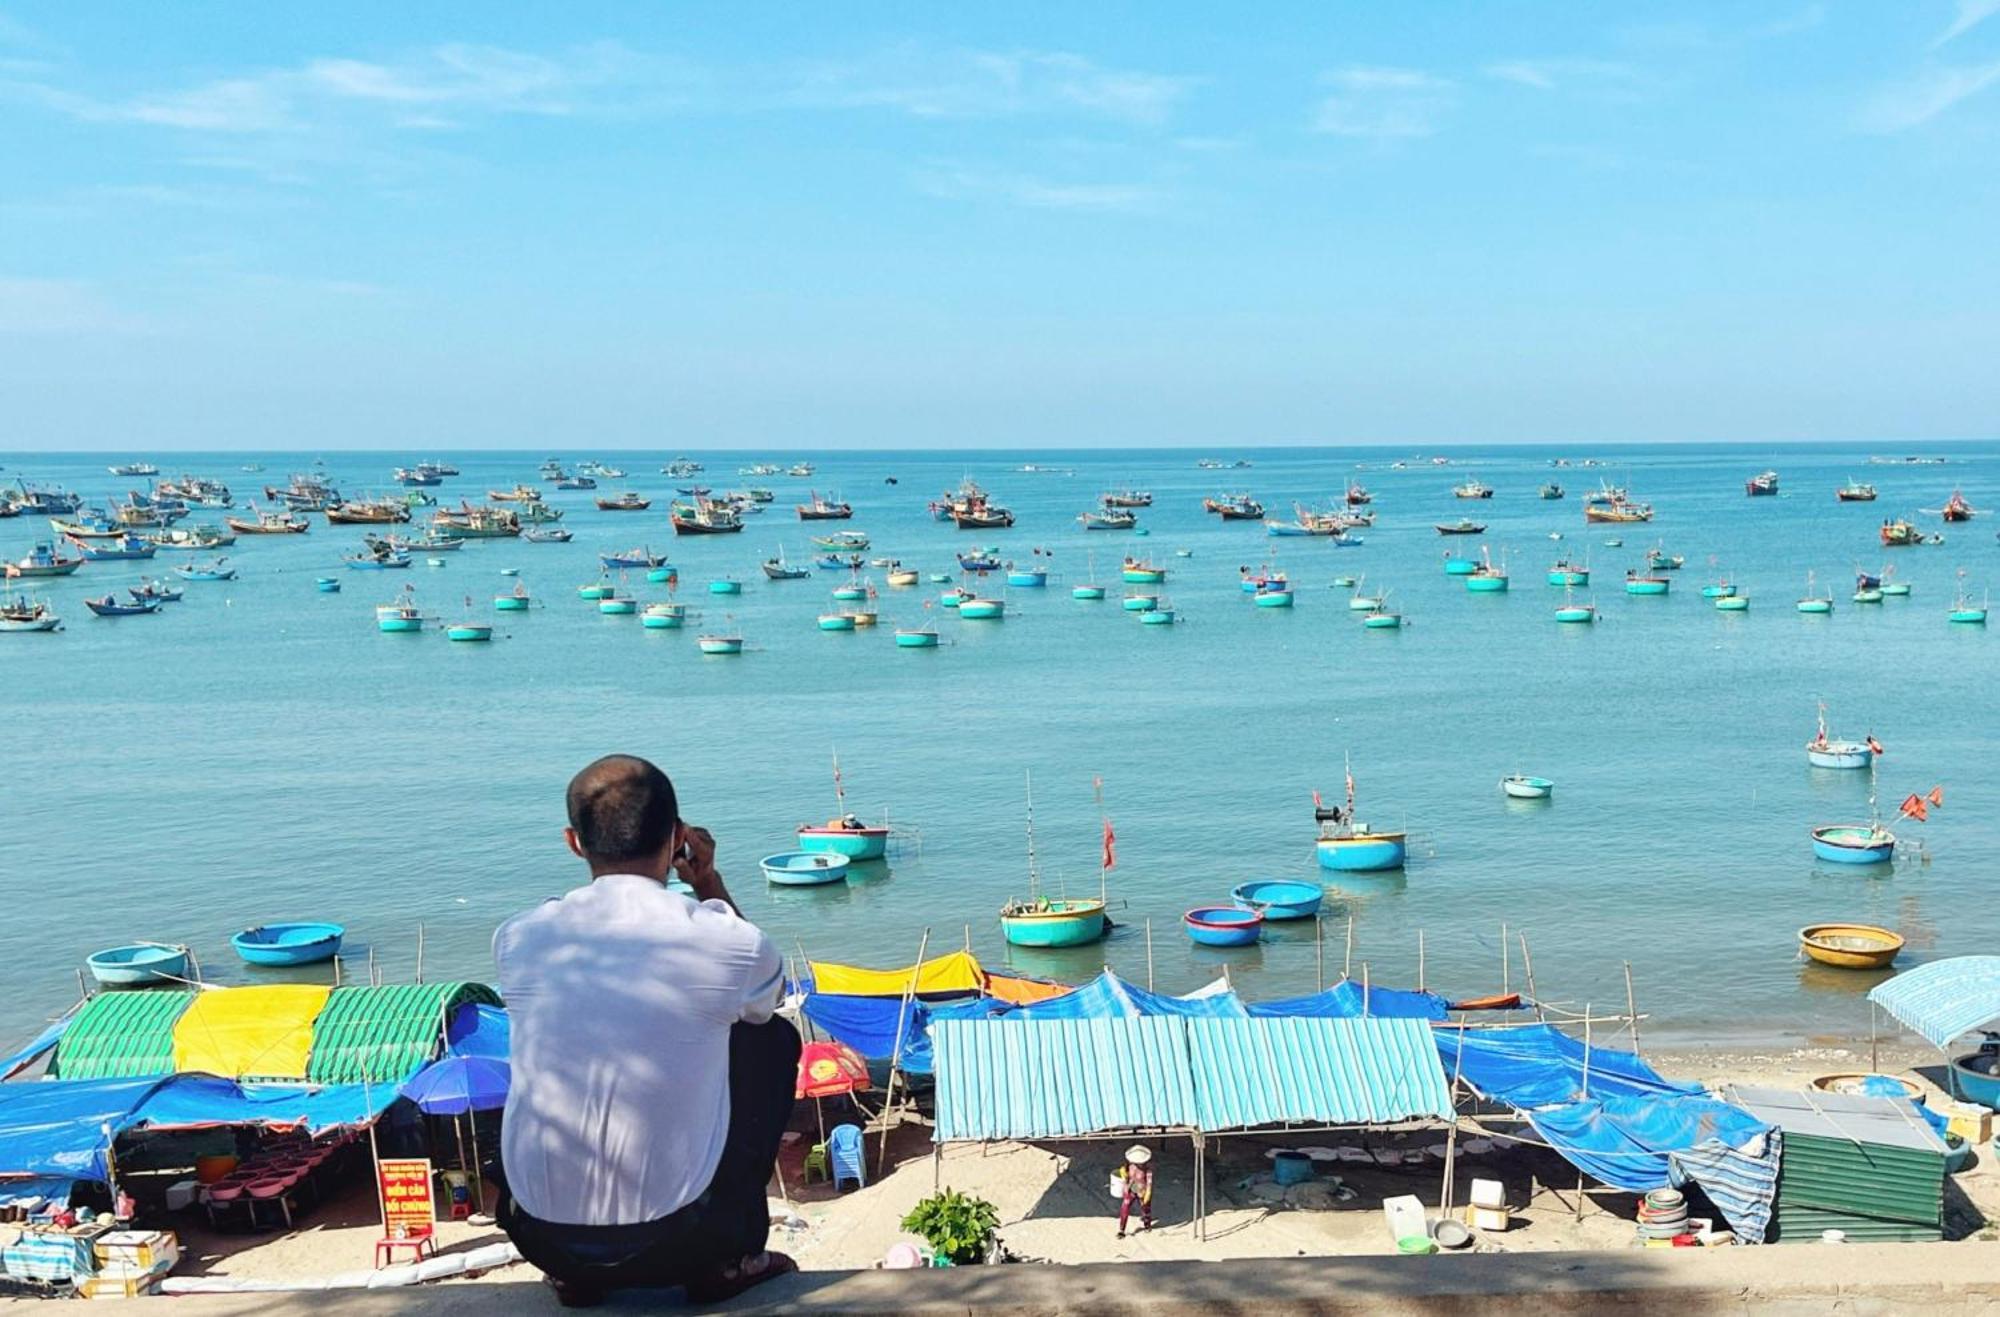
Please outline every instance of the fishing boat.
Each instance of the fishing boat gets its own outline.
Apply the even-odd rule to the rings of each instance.
[[[1775,496],[1779,491],[1779,474],[1773,470],[1766,470],[1746,480],[1746,494],[1751,497],[1766,496]]]
[[[643,629],[658,630],[682,629],[687,615],[687,605],[678,602],[662,601],[647,605],[641,612],[641,624]]]
[[[61,620],[44,601],[18,594],[0,597],[0,632],[53,632],[61,629]]]
[[[73,542],[81,542],[96,539],[116,539],[125,537],[130,533],[129,528],[100,512],[91,511],[78,514],[76,519],[48,518],[49,526],[58,535]]]
[[[1647,569],[1653,572],[1675,571],[1683,568],[1685,561],[1684,556],[1669,554],[1660,546],[1656,545],[1647,555]]]
[[[1645,596],[1665,595],[1669,593],[1671,581],[1668,577],[1643,573],[1635,569],[1629,569],[1626,574],[1625,591],[1628,595]]]
[[[698,474],[705,470],[704,464],[682,456],[678,456],[661,468],[663,473],[678,478],[684,478]],[[812,466],[802,463],[792,469],[791,475],[811,474]]]
[[[410,504],[399,500],[354,500],[340,503],[326,508],[323,513],[328,523],[333,525],[356,524],[390,524],[405,523],[411,520]]]
[[[1378,832],[1356,819],[1354,781],[1350,767],[1346,773],[1346,807],[1322,807],[1315,792],[1315,820],[1318,825],[1316,852],[1319,865],[1330,870],[1354,872],[1374,872],[1403,868],[1406,857],[1406,832]]]
[[[1988,617],[1988,601],[1974,602],[1966,591],[1962,584],[1948,616],[1949,622],[1953,624],[1972,625],[1984,625]]]
[[[1880,970],[1889,968],[1905,944],[1905,939],[1893,931],[1875,926],[1844,923],[1808,925],[1799,931],[1801,952],[1813,961],[1836,968],[1856,970]]]
[[[920,581],[920,574],[917,570],[896,566],[887,571],[886,582],[891,587],[903,588],[917,585]]]
[[[828,551],[849,553],[869,550],[871,546],[871,539],[865,532],[850,530],[842,530],[828,535],[810,537],[810,542],[817,548]]]
[[[1871,484],[1856,481],[1851,478],[1835,491],[1838,502],[1874,502],[1878,496],[1876,488]]]
[[[1837,740],[1830,737],[1825,715],[1825,705],[1821,703],[1818,710],[1818,723],[1816,735],[1805,747],[1809,764],[1813,767],[1831,769],[1864,769],[1870,767],[1879,747],[1872,735],[1861,742]]]
[[[1960,491],[1954,490],[1944,507],[1937,512],[1947,523],[1956,523],[1970,521],[1977,514],[1977,510],[1972,507]]]
[[[697,638],[698,650],[705,655],[741,655],[744,651],[744,640],[741,636],[727,635],[704,635]]]
[[[107,561],[148,560],[154,557],[158,548],[149,541],[129,533],[123,533],[117,540],[99,540],[71,541],[86,561]]]
[[[951,520],[961,529],[1001,529],[1011,527],[1014,523],[1014,516],[1010,509],[982,501],[978,506],[954,507],[950,513]]]
[[[399,467],[394,470],[393,477],[399,485],[415,487],[424,487],[441,485],[443,478],[442,474],[432,468],[421,467]]]
[[[1372,608],[1362,616],[1362,624],[1365,629],[1378,630],[1399,630],[1403,624],[1402,616],[1383,605]]]
[[[431,526],[442,533],[463,538],[513,538],[522,535],[522,523],[518,514],[510,509],[480,505],[476,506],[462,501],[458,509],[441,508],[432,515]]]
[[[796,513],[800,521],[843,520],[850,519],[854,514],[850,504],[825,498],[810,490],[808,502],[796,506]]]
[[[920,628],[898,629],[895,633],[895,643],[898,648],[914,649],[921,648],[936,648],[939,643],[939,634],[935,627],[929,625]]]
[[[1106,508],[1101,510],[1088,511],[1079,515],[1078,520],[1085,531],[1111,531],[1132,530],[1137,524],[1137,516],[1130,511],[1116,508]]]
[[[585,491],[597,489],[598,485],[596,478],[587,475],[575,474],[558,478],[552,482],[552,487],[559,491]]]
[[[1100,499],[1101,506],[1110,509],[1129,509],[1150,507],[1153,503],[1153,494],[1149,491],[1126,489],[1104,493]]]
[[[521,531],[520,539],[532,543],[568,543],[573,537],[573,532],[562,528],[539,526]]]
[[[1104,844],[1100,867],[1100,895],[1097,899],[1044,896],[1035,845],[1032,809],[1032,786],[1030,778],[1027,799],[1027,842],[1029,889],[1026,899],[1010,900],[1002,907],[999,918],[1004,938],[1010,945],[1051,948],[1086,945],[1101,940],[1106,933],[1108,901],[1104,895],[1105,877],[1113,863],[1112,834],[1108,820],[1104,821]]]
[[[190,950],[187,946],[152,943],[138,943],[110,948],[94,953],[87,958],[86,967],[94,981],[106,987],[130,987],[189,981]]]
[[[1005,600],[968,597],[962,600],[958,608],[960,617],[967,620],[1002,620],[1005,614]]]
[[[1833,607],[1833,599],[1830,591],[1824,596],[1814,594],[1814,574],[1809,572],[1807,593],[1798,600],[1797,609],[1802,614],[1829,614]]]
[[[607,498],[601,497],[593,501],[600,511],[614,512],[644,511],[651,507],[651,500],[633,491],[627,491],[615,496]]]
[[[1439,535],[1474,535],[1483,533],[1487,528],[1485,524],[1466,519],[1461,519],[1454,523],[1436,523],[1435,528]]]
[[[1205,510],[1225,521],[1244,520],[1261,520],[1264,516],[1264,505],[1247,493],[1238,493],[1217,497],[1204,498],[1203,505]]]
[[[1344,502],[1349,507],[1369,505],[1372,501],[1372,494],[1357,481],[1351,481],[1344,492]]]
[[[172,587],[151,578],[142,578],[141,584],[136,587],[127,587],[127,594],[136,600],[150,600],[163,604],[183,601],[185,596],[185,587]]]
[[[1320,884],[1292,879],[1260,879],[1237,884],[1231,892],[1232,899],[1239,908],[1257,912],[1268,922],[1310,919],[1319,913],[1324,897],[1324,889]]]
[[[1491,499],[1494,494],[1493,488],[1474,478],[1454,487],[1452,491],[1454,497],[1461,499]]]
[[[818,621],[818,629],[825,632],[851,632],[856,628],[853,616],[841,613],[819,614]]]
[[[1124,560],[1121,570],[1121,577],[1124,582],[1130,584],[1152,584],[1164,582],[1167,575],[1167,569],[1146,561],[1129,557]]]
[[[745,526],[741,516],[727,504],[697,496],[691,503],[675,502],[670,509],[670,520],[676,535],[709,535],[741,532]]]
[[[836,814],[823,825],[799,825],[795,834],[799,850],[807,852],[831,852],[853,861],[879,860],[885,856],[890,829],[886,821],[879,826],[864,824],[845,804],[844,782],[836,755],[833,761],[833,778],[836,795]]]
[[[145,538],[159,550],[201,552],[234,545],[237,539],[235,534],[213,526],[196,525],[185,527],[167,528],[148,534]]]
[[[1508,589],[1509,579],[1503,566],[1497,567],[1492,564],[1489,550],[1482,548],[1480,563],[1474,571],[1463,577],[1464,587],[1469,592],[1487,593],[1504,592]]]
[[[331,960],[338,954],[345,931],[343,925],[327,922],[299,922],[255,926],[235,934],[230,943],[241,959],[250,964],[262,966],[299,966]]]
[[[1294,604],[1294,594],[1280,577],[1277,582],[1261,586],[1253,594],[1253,603],[1257,608],[1291,608]]]
[[[1878,824],[1841,824],[1816,827],[1810,830],[1813,850],[1816,857],[1829,862],[1852,864],[1870,864],[1886,862],[1892,859],[1896,841],[1893,834]]]
[[[563,511],[539,499],[523,500],[515,506],[514,515],[519,523],[524,526],[548,524],[561,521],[565,515]]]
[[[108,470],[111,475],[123,477],[141,477],[154,476],[159,473],[159,467],[142,461],[108,466]]]
[[[23,558],[5,566],[5,573],[8,577],[31,578],[52,578],[74,574],[86,561],[82,556],[64,557],[52,542],[37,542]]]
[[[1928,535],[1906,519],[1885,520],[1879,532],[1882,544],[1887,547],[1901,547],[1941,543],[1942,535]]]
[[[761,563],[761,568],[768,580],[788,580],[803,579],[811,575],[811,568],[787,565],[781,553]],[[892,576],[891,584],[896,584]]]
[[[801,852],[776,853],[760,860],[760,867],[770,884],[785,886],[814,886],[842,881],[846,877],[849,861],[846,856],[827,852]]]
[[[1590,578],[1589,566],[1576,564],[1565,556],[1558,559],[1549,569],[1546,579],[1550,586],[1570,587],[1588,585]]]
[[[219,557],[208,561],[193,561],[175,566],[172,570],[186,581],[217,582],[235,580],[238,570],[227,565],[227,559]]]
[[[541,490],[535,485],[523,483],[505,491],[489,489],[488,494],[489,500],[495,502],[517,502],[541,499]]]
[[[606,569],[650,569],[667,563],[667,556],[663,554],[653,554],[648,545],[619,552],[600,553],[600,562]]]
[[[121,601],[112,593],[98,598],[85,598],[84,604],[94,615],[102,617],[119,617],[143,615],[156,613],[162,605],[157,601],[136,599],[128,603]]]
[[[234,517],[224,517],[225,525],[240,534],[269,535],[306,533],[310,528],[310,521],[305,517],[289,511],[259,510],[253,506],[249,509],[252,515],[249,519]]]
[[[1749,607],[1749,597],[1739,594],[1731,594],[1714,599],[1714,606],[1718,611],[1733,612],[1747,611]]]
[[[989,551],[976,549],[970,552],[955,555],[957,561],[961,570],[968,573],[983,574],[1001,570],[1002,563],[996,554]]]
[[[1540,486],[1539,495],[1542,500],[1563,500],[1566,496],[1566,492],[1561,484],[1550,482]]]
[[[387,633],[413,633],[422,631],[424,620],[410,587],[406,586],[394,602],[375,608],[378,630]]]
[[[531,605],[531,596],[525,583],[518,581],[511,591],[494,597],[494,606],[497,611],[527,611]]]
[[[1184,927],[1190,939],[1198,945],[1225,948],[1248,946],[1259,941],[1265,916],[1254,910],[1232,907],[1203,907],[1186,912],[1183,917]]]
[[[1879,584],[1871,585],[1857,585],[1852,597],[1852,602],[1859,604],[1878,604],[1883,602],[1884,594]]]
[[[1586,523],[1610,523],[1614,524],[1648,522],[1653,519],[1654,510],[1650,504],[1625,501],[1621,500],[1607,502],[1587,501],[1584,510]]]
[[[1519,774],[1514,774],[1501,779],[1501,786],[1504,794],[1513,799],[1551,799],[1554,786],[1553,780],[1542,777]]]

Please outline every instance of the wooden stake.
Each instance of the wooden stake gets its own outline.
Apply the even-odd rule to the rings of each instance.
[[[1367,1018],[1369,1014],[1369,965],[1365,960],[1362,964],[1362,986],[1363,990],[1362,1013],[1362,1018]]]
[[[1154,961],[1152,931],[1150,917],[1148,917],[1145,924],[1146,938],[1147,973],[1147,991],[1154,992]]]
[[[891,1108],[894,1101],[896,1080],[899,1074],[901,1046],[906,1027],[907,1013],[918,988],[931,929],[926,927],[923,932],[917,957],[908,986],[899,1004],[896,1039],[892,1055],[891,1069],[885,1089],[881,1138],[878,1153],[877,1179],[881,1178],[886,1163],[886,1150],[890,1127]]]
[[[420,921],[417,931],[417,947],[415,977],[414,981],[418,984],[423,983],[423,966],[425,947],[425,926]]]
[[[1640,1050],[1639,1033],[1639,1019],[1636,1007],[1632,973],[1630,964],[1628,960],[1624,965],[1624,972],[1627,994],[1628,1011],[1632,1040],[1632,1047],[1635,1057],[1639,1055]]]
[[[1419,952],[1419,959],[1417,989],[1421,992],[1426,988],[1426,947],[1424,930],[1420,928],[1418,932]]]
[[[1528,996],[1534,1001],[1539,1020],[1546,1023],[1546,1016],[1539,998],[1533,973],[1531,957],[1525,935],[1521,933],[1519,937],[1523,954],[1524,968],[1527,982]]]
[[[1459,1024],[1459,1043],[1455,1059],[1451,1087],[1453,1110],[1453,1121],[1448,1132],[1446,1161],[1440,1205],[1440,1217],[1449,1216],[1455,1195],[1455,1158],[1459,1124],[1456,1109],[1462,1072],[1466,1026],[1465,1016],[1461,1013]]]
[[[1503,922],[1501,928],[1502,966],[1502,995],[1506,995],[1510,990],[1510,955],[1507,923]]]
[[[1583,1097],[1587,1099],[1589,1095],[1589,1084],[1591,1037],[1591,1006],[1587,1001],[1585,1012],[1585,1029],[1581,1084]],[[1579,1169],[1577,1181],[1575,1218],[1579,1223],[1583,1219],[1585,1203],[1584,1195],[1585,1179],[1583,1172]]]
[[[1343,979],[1351,979],[1355,928],[1354,917],[1351,913],[1348,918],[1347,927],[1345,959],[1343,969]]]
[[[1316,914],[1315,919],[1316,992],[1324,991],[1323,917]]]

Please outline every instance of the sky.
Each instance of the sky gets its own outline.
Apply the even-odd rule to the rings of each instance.
[[[1969,439],[2000,432],[2000,1],[1625,3],[924,4],[123,3],[0,3],[0,450],[234,448],[753,448]]]

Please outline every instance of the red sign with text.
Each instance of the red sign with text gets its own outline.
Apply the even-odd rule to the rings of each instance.
[[[381,1160],[378,1164],[378,1178],[384,1213],[385,1234],[392,1239],[425,1237],[434,1232],[435,1211],[431,1162],[426,1159]]]

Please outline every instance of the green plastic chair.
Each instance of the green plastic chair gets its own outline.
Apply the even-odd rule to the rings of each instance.
[[[831,1171],[828,1148],[825,1142],[812,1147],[805,1156],[803,1167],[803,1179],[805,1183],[810,1184],[816,1171],[821,1179],[831,1180]]]

